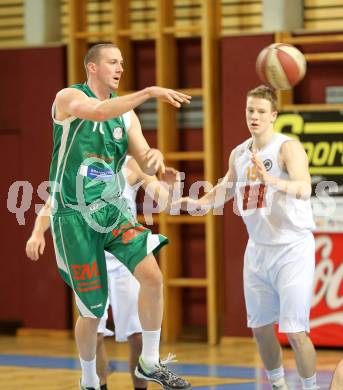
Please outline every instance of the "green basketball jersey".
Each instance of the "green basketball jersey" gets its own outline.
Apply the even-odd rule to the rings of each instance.
[[[124,185],[124,179],[122,175],[121,168],[126,156],[128,145],[127,131],[122,117],[115,118],[102,122],[97,122],[73,117],[69,117],[63,121],[54,120],[53,127],[53,133],[54,145],[50,173],[52,204],[54,210],[79,205],[88,205],[101,199],[109,199],[120,196]],[[96,97],[87,84],[78,84],[70,87],[82,91],[89,97]],[[116,98],[116,94],[111,94],[111,98]]]

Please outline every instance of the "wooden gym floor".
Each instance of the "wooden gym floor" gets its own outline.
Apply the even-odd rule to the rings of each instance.
[[[77,385],[80,373],[74,339],[48,336],[24,336],[18,337],[0,336],[0,390],[78,390]],[[163,344],[161,348],[161,357],[171,352],[176,353],[178,361],[174,366],[174,370],[189,379],[196,390],[266,390],[270,388],[266,381],[257,352],[255,345],[251,339],[228,339],[225,343],[211,348],[205,344],[191,343]],[[113,338],[106,338],[106,345],[111,361],[111,374],[109,378],[109,390],[132,390],[126,362],[127,354],[127,343],[121,344],[115,343]],[[337,350],[327,350],[319,349],[318,354],[318,381],[322,390],[328,389],[334,367],[343,355],[343,351]],[[284,363],[290,390],[301,389],[291,351],[285,348],[284,355]],[[150,384],[148,389],[157,390],[161,387]]]

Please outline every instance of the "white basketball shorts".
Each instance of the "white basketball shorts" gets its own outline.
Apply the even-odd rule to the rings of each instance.
[[[114,257],[115,256],[109,255],[113,257],[112,261],[120,263],[113,267],[108,267],[108,285],[109,291],[108,295],[110,308],[112,311],[115,328],[115,335],[116,341],[122,342],[127,341],[127,338],[133,334],[142,332],[142,330],[138,314],[138,303],[139,283],[127,268]],[[107,309],[104,316],[101,319],[98,328],[98,333],[102,333],[106,334],[106,324],[108,316]],[[106,258],[108,258],[109,254],[106,254]]]
[[[315,243],[313,235],[310,233],[298,241],[284,245],[260,245],[249,239],[244,258],[244,292],[247,311],[247,319],[248,327],[255,328],[278,322],[280,332],[284,333],[309,332],[309,319],[315,267]]]

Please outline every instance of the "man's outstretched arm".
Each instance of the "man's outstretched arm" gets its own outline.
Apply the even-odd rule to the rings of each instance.
[[[82,119],[93,121],[105,121],[119,116],[135,108],[151,98],[155,98],[172,105],[177,108],[181,107],[181,104],[190,102],[191,97],[180,92],[170,89],[153,86],[144,89],[140,91],[129,94],[112,99],[99,100],[95,98],[89,97],[84,93],[74,88],[67,88],[63,89],[57,93],[55,102],[57,110],[57,119],[62,120],[69,117],[76,117]]]

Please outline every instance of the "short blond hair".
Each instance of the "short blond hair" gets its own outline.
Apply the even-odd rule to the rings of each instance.
[[[113,48],[118,48],[115,44],[111,43],[99,43],[90,47],[87,53],[84,58],[84,65],[87,72],[87,67],[88,63],[92,62],[94,63],[98,63],[100,58],[100,53],[102,49]]]
[[[264,85],[261,85],[247,92],[247,98],[250,97],[261,98],[269,101],[271,104],[272,111],[278,111],[277,101],[277,97],[274,89]]]

